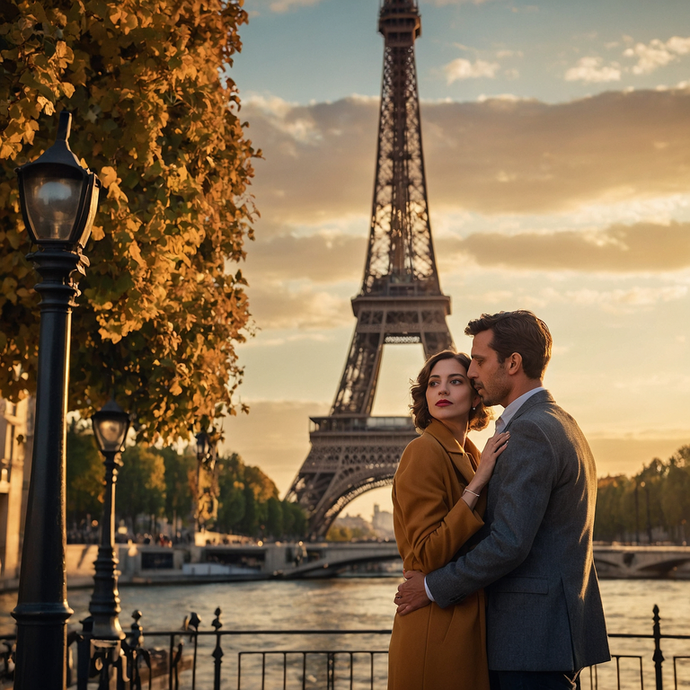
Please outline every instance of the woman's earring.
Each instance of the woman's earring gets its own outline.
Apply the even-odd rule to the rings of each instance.
[[[474,411],[476,410],[476,406],[474,406],[471,408],[473,412]]]

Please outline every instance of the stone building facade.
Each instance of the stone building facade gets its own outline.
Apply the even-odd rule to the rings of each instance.
[[[33,399],[29,398],[16,404],[0,398],[0,589],[16,586],[21,556],[31,464],[33,440],[34,412]]]

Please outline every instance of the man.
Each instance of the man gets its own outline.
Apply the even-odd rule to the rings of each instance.
[[[435,601],[441,608],[456,604],[478,589],[487,587],[487,649],[492,682],[499,690],[577,688],[581,668],[610,660],[608,640],[593,558],[592,538],[596,493],[596,468],[588,443],[573,418],[558,406],[541,382],[551,354],[552,339],[546,324],[527,310],[486,315],[468,324],[465,333],[474,337],[468,375],[486,406],[500,405],[506,408],[496,424],[497,431],[510,430],[510,442],[498,461],[488,488],[488,500],[481,542],[464,556],[427,575],[409,571],[395,598],[401,616]]]

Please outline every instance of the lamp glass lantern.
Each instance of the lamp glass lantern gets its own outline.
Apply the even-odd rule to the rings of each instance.
[[[206,432],[203,431],[196,434],[196,453],[198,461],[203,461],[207,456],[209,452],[210,446],[209,437]]]
[[[128,413],[123,410],[112,398],[105,406],[91,417],[94,432],[99,448],[102,453],[117,453],[123,450],[130,422]]]
[[[64,110],[60,115],[58,131],[55,143],[37,159],[17,169],[21,206],[31,240],[38,245],[55,245],[71,248],[77,245],[84,248],[90,235],[98,204],[100,182],[96,174],[81,165],[69,146],[68,140],[71,126],[71,114]]]

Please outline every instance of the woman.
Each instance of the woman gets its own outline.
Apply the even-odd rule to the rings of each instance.
[[[396,539],[405,570],[416,570],[428,573],[449,563],[483,524],[482,517],[486,501],[482,491],[489,481],[497,457],[505,447],[509,433],[497,434],[489,440],[481,456],[467,436],[468,430],[486,428],[489,415],[467,376],[470,360],[467,355],[446,350],[431,357],[424,366],[411,390],[413,402],[412,411],[416,427],[424,433],[410,443],[403,454],[393,482],[394,524]],[[389,690],[488,690],[489,686],[485,641],[485,607],[483,590],[456,605],[443,610],[434,603],[404,616],[396,615],[389,650]]]

